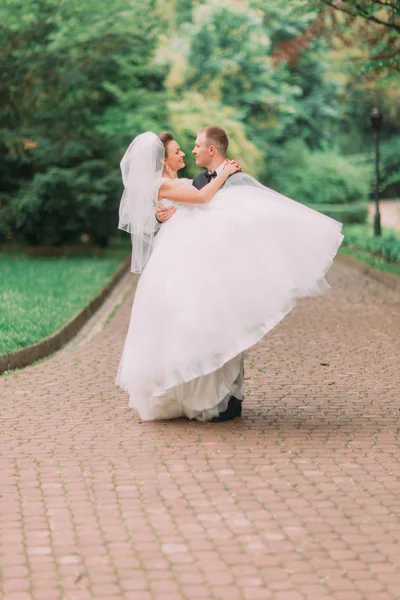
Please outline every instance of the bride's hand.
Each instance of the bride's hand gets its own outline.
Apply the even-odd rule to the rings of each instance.
[[[226,160],[223,171],[228,173],[228,175],[231,175],[238,171],[241,171],[241,168],[237,161],[233,160]]]

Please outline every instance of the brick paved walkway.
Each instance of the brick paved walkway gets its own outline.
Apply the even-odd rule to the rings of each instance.
[[[399,297],[339,261],[329,276],[334,289],[322,298],[306,301],[249,354],[246,361],[247,395],[243,419],[231,423],[206,424],[184,421],[142,423],[127,406],[127,396],[113,384],[128,319],[132,293],[103,330],[83,346],[63,352],[40,364],[1,378],[0,496],[0,597],[4,600],[202,600],[323,600],[394,600],[400,598],[400,478],[399,452],[400,340]]]

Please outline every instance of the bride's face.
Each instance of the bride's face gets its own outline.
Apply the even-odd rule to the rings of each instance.
[[[183,158],[185,154],[180,148],[177,142],[174,140],[169,142],[167,146],[166,151],[167,157],[166,155],[165,163],[172,171],[176,172],[186,166]]]

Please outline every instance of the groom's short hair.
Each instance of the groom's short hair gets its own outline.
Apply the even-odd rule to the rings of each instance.
[[[217,126],[207,127],[199,131],[205,135],[205,142],[208,147],[212,145],[216,147],[217,151],[220,155],[225,157],[226,155],[229,144],[229,139],[227,134],[225,130],[220,127]]]

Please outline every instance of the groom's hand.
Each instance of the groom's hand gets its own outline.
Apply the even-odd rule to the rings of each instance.
[[[160,203],[159,202],[157,207],[156,214],[156,219],[161,223],[163,223],[170,219],[176,211],[176,208],[172,206],[169,207],[165,207]]]

